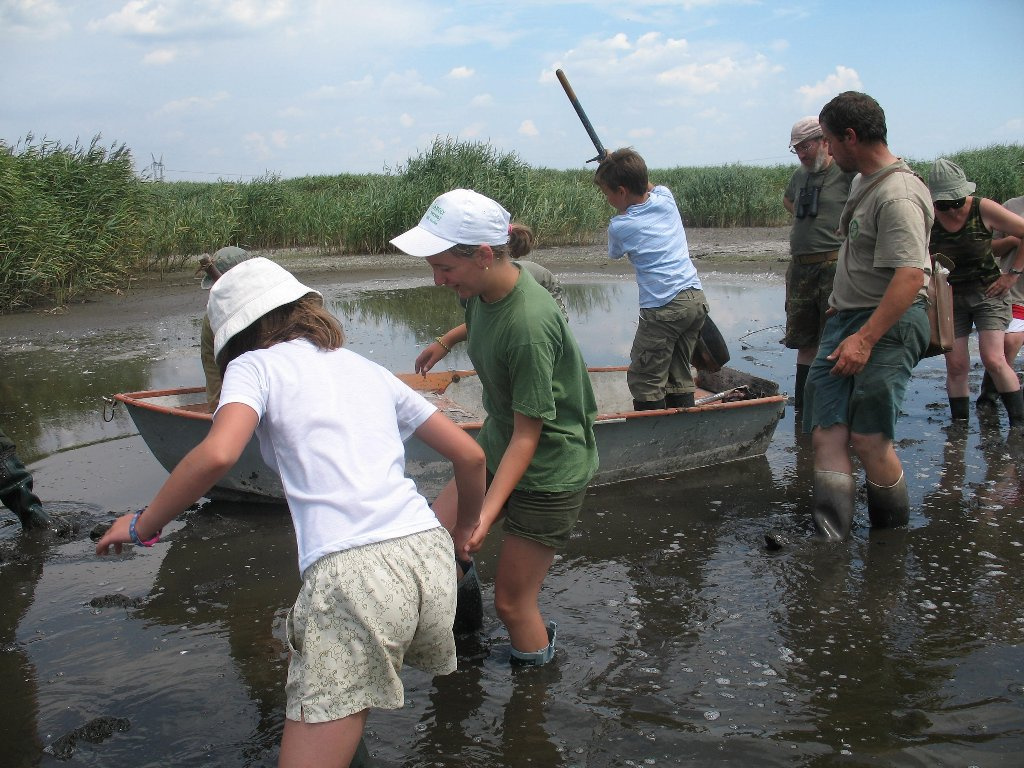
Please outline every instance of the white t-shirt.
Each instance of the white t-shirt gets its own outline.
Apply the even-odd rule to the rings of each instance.
[[[226,370],[218,411],[230,402],[251,406],[260,419],[256,432],[264,461],[280,475],[296,533],[300,573],[326,554],[436,528],[440,524],[412,480],[405,477],[404,441],[436,411],[435,407],[381,366],[347,350],[320,351],[309,341],[297,340],[246,353],[231,362]]]

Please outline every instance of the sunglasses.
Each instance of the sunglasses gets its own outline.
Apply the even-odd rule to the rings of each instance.
[[[959,209],[965,204],[965,198],[961,198],[956,200],[943,200],[934,202],[934,207],[940,211],[947,211],[953,209]]]

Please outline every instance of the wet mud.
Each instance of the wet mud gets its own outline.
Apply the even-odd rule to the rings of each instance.
[[[700,470],[590,489],[579,525],[552,567],[541,597],[545,617],[559,622],[555,662],[536,670],[509,667],[508,638],[491,605],[500,531],[492,532],[477,562],[485,600],[485,626],[459,638],[459,671],[437,679],[407,669],[405,707],[370,714],[365,743],[376,766],[563,766],[567,768],[682,764],[788,766],[1017,766],[1024,741],[1024,444],[1008,434],[1004,412],[973,412],[967,425],[950,427],[941,359],[929,359],[916,370],[896,432],[913,505],[907,529],[871,531],[862,498],[850,541],[826,545],[810,537],[811,450],[789,407],[765,455]],[[0,739],[3,765],[275,766],[284,716],[285,616],[299,586],[294,538],[286,510],[274,505],[200,503],[167,527],[158,546],[97,559],[90,534],[114,516],[145,505],[166,477],[127,416],[101,399],[112,392],[199,384],[198,336],[205,295],[185,273],[119,296],[102,295],[60,311],[0,316],[4,371],[1,417],[33,472],[44,504],[76,521],[72,535],[22,534],[12,515],[0,519]],[[409,370],[418,348],[459,319],[457,303],[432,285],[422,263],[337,270],[309,261],[296,268],[343,321],[352,349],[396,370]],[[748,259],[710,253],[698,262],[715,319],[733,354],[730,365],[792,387],[796,355],[781,345],[785,237],[750,237],[773,245]],[[586,254],[535,253],[567,286],[572,326],[591,365],[621,364],[627,357],[637,310],[631,271]],[[467,367],[458,349],[444,364]]]

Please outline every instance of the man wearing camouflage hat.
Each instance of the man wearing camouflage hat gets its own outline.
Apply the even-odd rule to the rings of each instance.
[[[797,349],[797,369],[794,393],[794,408],[802,408],[804,389],[808,371],[817,351],[835,275],[838,252],[842,241],[837,232],[840,218],[847,199],[855,172],[844,172],[833,162],[823,138],[817,117],[809,116],[796,122],[791,129],[790,151],[799,157],[800,166],[793,174],[783,195],[783,205],[794,216],[790,236],[791,261],[786,274],[786,332],[782,341],[788,349]]]

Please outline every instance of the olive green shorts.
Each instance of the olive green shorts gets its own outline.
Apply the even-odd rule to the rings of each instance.
[[[562,549],[566,546],[581,511],[586,493],[585,489],[563,492],[542,492],[515,490],[507,501],[503,526],[506,533],[534,541],[551,548]]]
[[[404,662],[435,675],[447,674],[457,669],[453,630],[456,601],[456,581],[453,540],[444,528],[438,527],[423,532],[325,555],[306,570],[300,592],[286,619],[286,635],[291,654],[288,668],[286,718],[311,723],[334,721],[372,707],[394,709],[404,705],[404,687],[399,675]]]

